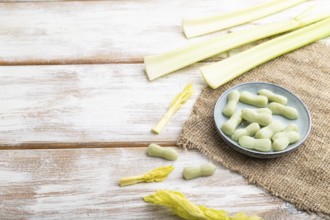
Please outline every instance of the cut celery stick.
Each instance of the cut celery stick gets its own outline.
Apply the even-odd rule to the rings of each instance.
[[[158,123],[153,127],[151,131],[156,134],[159,134],[166,125],[172,116],[181,108],[183,104],[187,102],[187,101],[191,96],[193,92],[193,88],[191,83],[184,88],[182,92],[176,95],[172,101],[168,110]]]
[[[200,68],[204,79],[211,88],[215,89],[251,69],[272,59],[292,51],[316,41],[326,37],[330,35],[330,17],[324,20],[300,29],[276,38],[261,44],[214,64],[206,66]]]
[[[264,38],[299,28],[326,18],[330,16],[330,12],[320,13],[316,15],[308,13],[306,13],[312,9],[309,9],[294,19],[258,26],[245,30],[232,33],[226,34],[182,47],[158,55],[146,56],[144,59],[145,70],[150,81],[160,77],[184,67],[207,58],[245,44]]]
[[[227,13],[225,13],[194,19],[185,19],[184,17],[182,24],[184,33],[187,38],[190,38],[206,34],[225,29],[236,26],[253,21],[258,19],[275,13],[286,9],[304,2],[308,0],[272,0],[274,1],[267,2],[243,9]]]

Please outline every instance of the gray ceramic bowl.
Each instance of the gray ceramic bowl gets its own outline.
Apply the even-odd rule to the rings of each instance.
[[[286,89],[276,85],[268,83],[260,82],[251,82],[237,85],[229,89],[222,94],[219,98],[215,106],[214,111],[214,118],[217,130],[223,140],[229,144],[232,148],[244,154],[252,157],[261,158],[275,158],[289,153],[297,149],[306,139],[310,132],[311,128],[311,118],[309,112],[307,108],[300,98],[295,95]],[[299,129],[300,139],[298,142],[289,145],[285,150],[276,152],[275,151],[267,152],[262,152],[248,149],[241,147],[238,143],[234,141],[228,136],[223,133],[220,128],[221,126],[228,118],[223,115],[222,111],[227,102],[227,98],[230,92],[234,90],[243,91],[247,91],[252,93],[257,94],[260,89],[267,89],[277,94],[284,96],[288,99],[288,106],[294,107],[299,113],[299,118],[295,120],[291,120],[287,119],[282,116],[278,115],[273,115],[273,119],[280,121],[287,125],[293,123],[297,125]],[[257,108],[240,102],[239,102],[236,111],[244,108]],[[238,128],[243,127],[242,123]]]

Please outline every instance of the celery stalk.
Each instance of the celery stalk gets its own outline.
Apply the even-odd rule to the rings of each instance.
[[[302,27],[326,18],[330,16],[330,12],[314,15],[306,12],[312,11],[310,9],[293,19],[258,26],[245,30],[232,33],[226,34],[192,44],[157,55],[147,56],[144,59],[145,70],[150,81],[172,72],[184,67],[220,53],[227,51],[231,49],[257,40],[278,34]]]
[[[233,56],[219,62],[206,66],[200,68],[204,79],[211,88],[215,89],[231,80],[249,70],[272,59],[292,51],[316,41],[326,37],[330,35],[330,18],[327,19],[289,33],[266,42]]]
[[[308,0],[272,0],[274,1],[267,2],[243,9],[227,13],[225,13],[194,19],[183,19],[183,30],[186,37],[189,38],[198,36],[229,28],[253,21],[258,19],[275,13],[286,9],[304,2]]]

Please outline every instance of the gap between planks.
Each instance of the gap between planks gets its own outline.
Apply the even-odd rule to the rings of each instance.
[[[66,149],[89,148],[144,148],[148,146],[148,145],[152,143],[156,143],[163,147],[176,146],[177,146],[176,141],[158,141],[160,142],[152,141],[139,141],[137,142],[90,142],[82,143],[84,142],[78,143],[80,142],[72,143],[64,143],[66,142],[60,143],[23,143],[15,145],[5,144],[0,144],[0,150],[15,150],[48,149]]]
[[[95,65],[110,64],[108,65],[115,64],[144,64],[144,58],[132,60],[117,60],[119,61],[112,60],[110,61],[106,59],[104,60],[101,59],[97,60],[93,59],[95,58],[85,59],[81,59],[77,58],[79,59],[69,60],[68,59],[62,60],[51,60],[47,61],[39,60],[27,60],[11,62],[10,63],[6,62],[0,60],[0,66],[32,66],[63,65]],[[207,59],[202,61],[191,64],[190,66],[201,64],[208,64],[217,62],[221,60],[222,59],[216,60],[211,60]],[[224,58],[228,58],[230,56],[228,51],[223,53]],[[187,67],[184,67],[180,69],[183,69]]]
[[[80,2],[78,1],[85,2],[97,2],[110,1],[114,1],[112,0],[25,0],[27,1],[23,0],[2,0],[4,1],[0,1],[0,5],[2,3],[29,3],[46,2]]]

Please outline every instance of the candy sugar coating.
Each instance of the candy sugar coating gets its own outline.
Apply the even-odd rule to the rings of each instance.
[[[281,115],[289,119],[293,120],[298,118],[299,116],[298,112],[295,108],[286,106],[283,105],[275,102],[273,102],[269,104],[269,108],[272,112],[272,114],[277,115]]]
[[[258,112],[258,110],[256,110],[247,108],[242,110],[242,118],[247,121],[253,123],[257,123],[261,126],[265,126],[269,125],[272,121],[272,115],[269,113]]]
[[[260,108],[256,109],[253,109],[259,113],[267,113],[272,114],[272,111],[268,108]]]
[[[221,130],[227,135],[231,136],[234,132],[237,126],[241,123],[242,119],[241,115],[241,111],[236,111],[230,118],[230,119],[225,122],[224,123],[221,127]]]
[[[165,148],[153,143],[152,143],[148,146],[147,151],[147,155],[153,157],[157,157],[172,161],[176,160],[178,158],[178,154],[177,151],[171,148]]]
[[[272,138],[272,136],[276,133],[284,130],[286,126],[282,123],[278,121],[274,121],[273,119],[273,122],[267,126],[263,128],[262,128],[257,132],[255,136],[257,139]]]
[[[248,136],[242,136],[241,138],[240,136],[239,142],[240,146],[244,147],[245,148],[259,151],[266,152],[267,152],[271,151],[272,147],[272,144],[270,139],[256,139],[252,137]]]
[[[273,139],[273,143],[272,147],[274,151],[281,151],[287,148],[289,145],[290,144],[297,142],[300,138],[299,132],[291,130],[293,131],[286,131],[280,132],[274,135],[272,139]]]
[[[235,130],[235,131],[231,138],[235,141],[238,141],[240,137],[245,136],[254,136],[256,132],[260,129],[260,127],[258,123],[251,123],[251,124],[244,128],[242,128]]]
[[[274,102],[281,103],[279,104],[286,105],[288,101],[286,97],[276,94],[273,92],[269,90],[265,89],[262,89],[258,91],[258,94],[263,96],[267,97],[269,101]]]
[[[211,163],[207,163],[200,166],[193,166],[185,167],[183,171],[183,177],[187,180],[193,179],[193,178],[209,176],[213,175],[216,169],[216,167]]]
[[[286,135],[286,132],[293,131],[298,132],[298,126],[295,124],[289,124],[283,131],[275,133],[272,137],[272,140],[276,140],[275,139]]]
[[[268,103],[268,98],[264,96],[259,95],[255,95],[249,92],[245,91],[242,91],[240,95],[240,102],[251,105],[262,108],[262,107],[266,107],[266,106]]]
[[[223,114],[228,117],[231,117],[234,113],[236,109],[237,105],[239,101],[240,93],[236,90],[233,91],[229,93],[227,103],[223,110]]]
[[[297,131],[298,133],[298,126],[295,124],[290,124],[283,130],[286,131]]]

